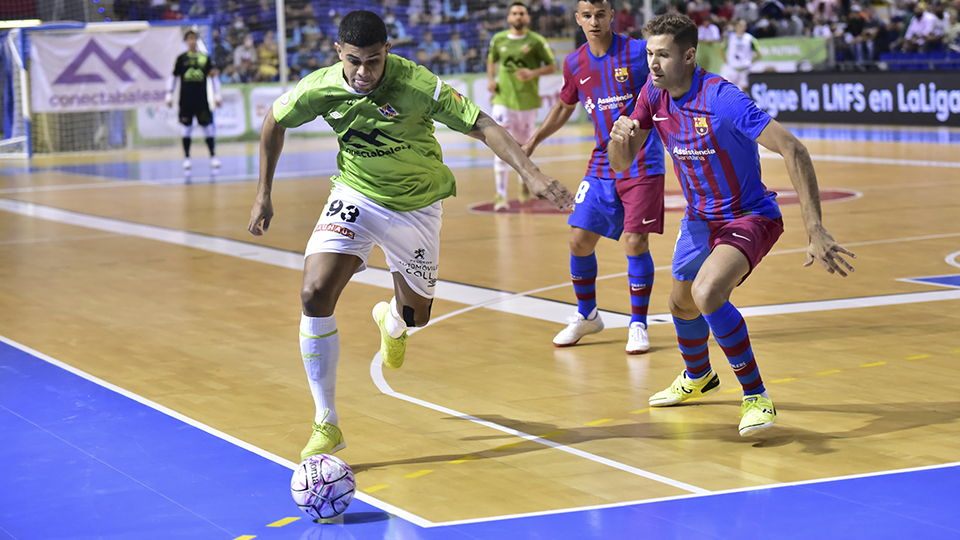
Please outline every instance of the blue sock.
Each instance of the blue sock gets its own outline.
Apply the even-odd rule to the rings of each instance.
[[[631,323],[642,322],[646,328],[649,301],[654,279],[655,270],[651,255],[648,252],[638,256],[627,256],[628,264],[628,278],[630,287],[631,303]]]
[[[708,341],[710,328],[702,315],[693,320],[685,320],[673,317],[677,334],[680,351],[685,364],[688,377],[692,379],[703,377],[710,369]]]
[[[756,364],[750,343],[747,327],[740,313],[729,301],[712,314],[705,315],[706,320],[710,327],[716,340],[723,350],[736,374],[742,386],[745,395],[763,394],[765,390],[759,370]]]
[[[595,283],[598,272],[597,265],[597,260],[594,252],[589,255],[584,257],[579,257],[571,255],[570,263],[571,273],[571,277],[578,302],[578,312],[585,318],[589,317],[597,305],[596,298]]]

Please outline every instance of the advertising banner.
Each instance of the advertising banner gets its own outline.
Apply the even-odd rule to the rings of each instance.
[[[142,107],[137,110],[137,131],[139,136],[144,139],[160,139],[179,138],[182,134],[182,128],[177,115],[177,105],[175,102],[172,108],[163,104],[156,106]],[[217,137],[238,137],[244,135],[248,130],[246,119],[246,110],[243,92],[237,88],[223,88],[222,93],[222,105],[213,110],[214,123]],[[202,137],[203,133],[194,118],[193,137]]]
[[[751,74],[749,95],[764,110],[779,121],[845,124],[851,123],[866,124],[933,126],[960,126],[960,79],[955,72],[904,71],[871,73],[815,72],[789,74],[775,73]]]
[[[30,81],[33,110],[37,112],[74,112],[118,110],[160,105],[164,102],[166,82],[172,72],[176,58],[184,50],[181,29],[174,27],[152,27],[137,31],[104,33],[72,32],[30,32]]]

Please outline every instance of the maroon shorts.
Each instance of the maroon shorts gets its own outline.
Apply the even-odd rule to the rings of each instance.
[[[741,217],[729,222],[708,222],[709,230],[709,244],[711,251],[719,244],[725,244],[733,246],[742,252],[748,260],[750,269],[743,279],[745,279],[760,262],[764,256],[768,253],[784,231],[782,218],[771,219],[761,215],[749,215]]]
[[[664,174],[658,175],[647,175],[639,177],[616,180],[616,191],[623,205],[624,211],[623,228],[624,232],[646,234],[653,233],[662,234],[664,229]]]

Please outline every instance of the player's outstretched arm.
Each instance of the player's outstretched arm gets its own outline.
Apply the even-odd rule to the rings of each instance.
[[[543,174],[540,170],[524,153],[520,146],[507,131],[498,124],[489,116],[481,111],[471,131],[466,134],[483,142],[499,157],[520,173],[521,178],[535,196],[548,200],[559,209],[566,210],[573,206],[573,195],[558,181]]]
[[[650,130],[641,129],[638,121],[625,116],[620,116],[612,128],[608,145],[608,156],[611,168],[618,173],[628,170],[636,159],[639,151],[645,142]]]
[[[829,273],[838,273],[846,278],[848,272],[855,270],[840,254],[856,258],[854,253],[840,246],[823,226],[818,185],[812,160],[806,148],[798,139],[775,120],[771,120],[757,138],[757,142],[766,148],[783,156],[789,176],[799,198],[803,218],[809,239],[807,251],[807,260],[803,266],[810,266],[817,260]]]
[[[534,133],[529,140],[524,143],[521,147],[526,156],[531,156],[538,145],[561,128],[569,119],[576,108],[576,104],[568,104],[558,99],[557,103],[551,108],[542,124]]]
[[[286,128],[277,123],[271,108],[265,116],[261,132],[260,145],[260,165],[257,195],[250,216],[247,230],[256,236],[260,236],[267,231],[274,214],[271,197],[273,180],[278,160],[282,150]]]

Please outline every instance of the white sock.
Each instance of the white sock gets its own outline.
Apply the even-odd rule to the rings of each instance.
[[[302,315],[300,326],[300,347],[309,385],[316,405],[315,421],[339,425],[335,404],[335,392],[337,368],[340,352],[339,336],[335,317],[310,317]]]
[[[498,157],[495,156],[494,162],[495,184],[497,194],[506,199],[507,195],[508,182],[510,171],[511,170],[507,164]]]
[[[390,336],[394,338],[399,338],[408,328],[398,311],[396,299],[395,297],[390,300],[390,310],[385,318],[384,323],[385,328]]]

